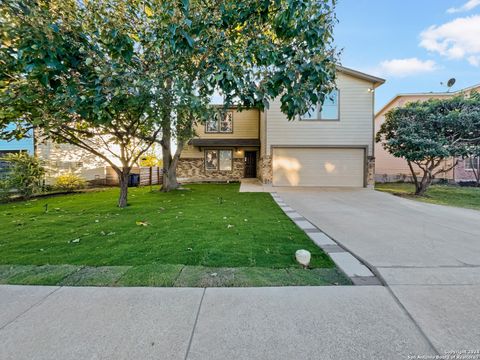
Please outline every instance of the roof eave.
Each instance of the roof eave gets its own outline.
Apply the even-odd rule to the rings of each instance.
[[[385,83],[386,81],[385,79],[371,75],[355,70],[338,65],[336,65],[337,71],[341,72],[348,75],[361,79],[372,82],[375,88]]]

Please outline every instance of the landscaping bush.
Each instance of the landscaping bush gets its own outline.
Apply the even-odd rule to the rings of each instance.
[[[459,183],[458,181],[458,185],[462,187],[478,187],[478,185],[476,181],[460,181]]]
[[[0,179],[0,202],[7,201],[10,195],[10,189],[6,180]]]
[[[9,154],[2,158],[2,161],[9,162],[9,170],[5,180],[2,181],[3,185],[3,190],[0,190],[1,192],[6,193],[5,198],[12,192],[16,193],[27,199],[34,194],[39,193],[43,190],[41,184],[45,172],[40,162],[37,158],[26,153],[16,153],[14,154]]]
[[[77,175],[70,173],[66,174],[64,174],[59,176],[56,178],[55,189],[60,190],[68,191],[72,191],[84,188],[86,185],[86,181],[82,178]]]

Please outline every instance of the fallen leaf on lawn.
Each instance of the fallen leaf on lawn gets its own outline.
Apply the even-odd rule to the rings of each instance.
[[[101,235],[105,235],[105,232],[103,231],[101,231]]]
[[[248,222],[248,219],[244,219],[245,222]]]
[[[225,217],[224,215],[223,219],[227,219],[226,215]]]
[[[114,232],[110,232],[106,235],[109,236],[117,234]]]
[[[38,250],[42,252],[45,250],[42,248],[40,249]]]
[[[212,278],[213,277],[215,277],[219,274],[215,273],[211,273]]]
[[[99,223],[99,220],[97,219],[96,218],[95,223]]]
[[[80,242],[80,238],[75,239],[68,242],[70,243],[79,243]]]
[[[146,226],[150,225],[148,222],[144,221],[136,221],[136,225],[141,226]]]
[[[189,251],[193,251],[193,249],[189,247],[189,248],[186,249]]]
[[[228,223],[227,228],[232,228],[235,226],[233,225],[229,224]]]

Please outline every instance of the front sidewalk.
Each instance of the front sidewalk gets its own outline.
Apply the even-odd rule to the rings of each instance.
[[[406,359],[409,354],[436,354],[386,288],[378,286],[251,288],[116,288],[12,286],[0,286],[0,356],[1,360],[44,359],[221,359],[392,359]]]

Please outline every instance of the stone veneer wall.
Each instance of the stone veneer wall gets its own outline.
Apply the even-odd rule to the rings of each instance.
[[[244,177],[244,163],[243,158],[233,158],[233,171],[207,171],[204,167],[204,158],[180,158],[177,169],[177,177],[181,180],[185,179],[188,181],[237,181]]]
[[[258,174],[260,181],[265,184],[269,184],[272,183],[272,160],[271,156],[269,156],[265,155],[259,159],[258,165],[259,169]]]
[[[375,157],[371,156],[368,156],[367,159],[367,187],[369,187],[373,188],[375,184]]]

